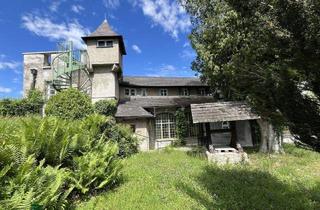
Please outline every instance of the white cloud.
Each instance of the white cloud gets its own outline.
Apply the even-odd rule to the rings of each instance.
[[[52,1],[52,2],[49,7],[49,10],[52,12],[57,12],[59,7],[61,3],[62,2],[56,1]]]
[[[75,47],[78,48],[84,49],[85,47],[84,43],[82,42],[81,37],[84,36],[90,32],[89,30],[81,25],[76,21],[66,23],[64,22],[60,23],[56,23],[47,17],[43,17],[31,14],[26,15],[22,16],[23,27],[32,32],[38,36],[45,37],[52,41],[72,41]]]
[[[183,45],[184,48],[189,47],[190,47],[190,43],[189,42],[185,42]]]
[[[190,70],[183,68],[178,68],[172,65],[168,64],[164,64],[159,67],[151,68],[146,69],[146,74],[147,76],[162,77],[190,77],[194,76],[194,72],[193,72]]]
[[[191,25],[190,19],[183,7],[176,1],[168,0],[131,0],[134,6],[137,6],[141,8],[145,16],[151,18],[153,25],[160,25],[164,30],[164,31],[169,33],[173,38],[178,39],[178,34],[188,31]]]
[[[120,0],[103,0],[103,3],[106,8],[111,9],[115,9],[119,7],[120,5]]]
[[[181,52],[180,57],[183,58],[188,59],[192,59],[196,57],[196,55],[194,51],[187,49],[185,49]]]
[[[21,73],[19,69],[18,68],[20,67],[21,63],[16,61],[6,60],[6,56],[4,54],[0,54],[0,70],[5,70],[9,69],[14,71],[16,74],[20,74]]]
[[[135,45],[132,45],[132,49],[137,53],[139,54],[142,53],[141,48],[140,50],[139,46]]]
[[[84,11],[84,7],[83,7],[80,5],[72,5],[71,8],[72,11],[76,13],[81,13],[79,12]]]
[[[12,89],[10,88],[8,88],[0,86],[0,93],[8,93],[12,92]]]

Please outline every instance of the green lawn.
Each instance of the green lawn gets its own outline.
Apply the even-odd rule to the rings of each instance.
[[[138,154],[126,160],[123,172],[123,180],[117,188],[78,204],[77,209],[203,209],[320,209],[320,154],[314,152],[298,149],[293,146],[286,146],[286,154],[269,156],[255,153],[249,155],[252,164],[239,166],[217,166],[208,164],[205,158],[179,151],[169,150]]]

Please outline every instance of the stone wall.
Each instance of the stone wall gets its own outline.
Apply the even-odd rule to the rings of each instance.
[[[35,88],[40,91],[45,92],[46,88],[46,81],[51,80],[52,80],[52,71],[50,66],[48,66],[48,63],[46,55],[42,53],[29,53],[23,55],[24,64],[23,79],[23,93],[24,97],[26,96],[28,92],[31,88],[33,80],[33,77],[31,73],[31,69],[36,69],[37,71],[36,83]]]

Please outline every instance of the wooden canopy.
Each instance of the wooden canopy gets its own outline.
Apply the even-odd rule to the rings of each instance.
[[[191,108],[193,123],[201,123],[214,122],[235,121],[248,120],[259,119],[260,117],[252,112],[251,109],[245,102],[232,101],[230,102],[217,102],[209,103],[195,104],[191,104]]]

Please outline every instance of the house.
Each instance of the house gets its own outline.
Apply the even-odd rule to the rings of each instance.
[[[123,76],[123,56],[127,54],[122,36],[114,32],[105,20],[93,33],[82,38],[87,46],[87,50],[74,50],[71,43],[60,46],[57,51],[33,52],[23,53],[24,59],[24,96],[30,89],[35,88],[43,92],[48,99],[58,91],[71,86],[77,88],[91,96],[93,102],[106,99],[115,99],[119,101],[116,118],[120,122],[129,124],[137,136],[141,141],[140,146],[141,150],[149,150],[162,148],[170,144],[176,139],[175,114],[177,109],[183,108],[186,114],[188,131],[186,141],[187,145],[207,144],[211,140],[213,144],[230,144],[232,124],[228,123],[235,118],[209,122],[201,120],[195,123],[193,119],[192,106],[210,103],[217,101],[207,84],[201,82],[199,78],[166,77],[131,77]],[[236,118],[242,121],[236,123],[239,140],[244,146],[252,146],[252,143],[249,120],[255,119],[255,116],[250,118]],[[202,115],[196,112],[196,116]]]

